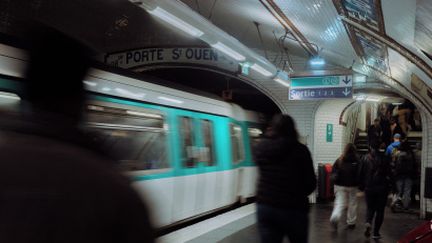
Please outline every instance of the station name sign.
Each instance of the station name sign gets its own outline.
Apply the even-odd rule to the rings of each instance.
[[[321,99],[344,98],[352,98],[352,75],[344,75],[342,76],[331,76],[309,77],[292,78],[289,93],[289,100],[310,100]]]
[[[238,70],[238,64],[222,53],[212,48],[198,47],[180,47],[178,48],[150,48],[131,50],[117,53],[107,54],[105,57],[105,63],[110,65],[128,69],[131,69],[147,65],[167,63],[192,64],[215,66],[228,71],[235,72]]]

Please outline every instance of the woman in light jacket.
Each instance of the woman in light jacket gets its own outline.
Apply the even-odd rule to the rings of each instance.
[[[331,177],[334,184],[335,195],[336,197],[332,214],[331,213],[330,221],[335,230],[337,229],[340,218],[344,210],[348,207],[347,220],[348,228],[353,229],[355,226],[357,218],[357,192],[359,172],[359,160],[357,155],[355,146],[351,143],[346,145],[343,153],[336,161],[333,166]]]

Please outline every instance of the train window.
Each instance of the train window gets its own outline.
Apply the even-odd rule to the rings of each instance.
[[[201,157],[200,161],[205,162],[206,162],[208,166],[212,166],[215,162],[213,140],[213,124],[211,121],[207,120],[201,120],[201,124],[203,137],[204,146],[201,150]]]
[[[121,126],[125,125],[131,128],[135,127],[140,128],[144,127],[148,129],[152,129],[153,128],[158,129],[163,128],[164,122],[163,116],[151,110],[141,110],[139,111],[127,109],[102,106],[94,105],[88,105],[87,108],[88,112],[86,121],[94,125],[103,126],[105,125],[112,126],[114,125]]]
[[[110,154],[119,162],[119,166],[122,170],[129,171],[155,170],[169,168],[166,146],[166,132],[164,128],[164,117],[156,111],[148,110],[133,110],[95,105],[88,105],[86,117],[88,127],[95,132],[94,136],[96,141]]]
[[[119,162],[119,166],[121,170],[128,171],[152,170],[168,168],[169,166],[167,159],[166,146],[166,140],[165,133],[150,131],[138,131],[130,130],[112,129],[100,128],[97,139],[103,147],[105,149],[110,152],[113,157]]]
[[[234,163],[238,163],[244,160],[245,159],[245,155],[244,148],[242,132],[242,128],[238,125],[231,123],[230,126],[231,143],[232,153],[232,159]]]
[[[198,148],[194,146],[195,142],[194,140],[193,123],[193,119],[189,117],[180,117],[180,131],[182,144],[182,164],[186,167],[190,168],[196,166],[197,158],[198,151],[196,151]]]
[[[250,144],[252,149],[256,146],[261,138],[262,132],[262,130],[257,128],[248,128],[248,132],[250,139]]]

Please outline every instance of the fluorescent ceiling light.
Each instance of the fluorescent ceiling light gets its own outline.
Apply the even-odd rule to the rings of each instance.
[[[283,79],[276,77],[278,78],[274,78],[273,80],[283,85],[283,86],[290,87],[290,84],[288,83],[284,80],[281,80]]]
[[[91,87],[97,86],[97,83],[89,81],[83,81],[84,83],[85,84],[89,86],[93,86]]]
[[[402,105],[404,103],[398,102],[394,102],[396,103],[392,103],[392,105]]]
[[[325,64],[325,60],[322,58],[318,56],[315,56],[317,57],[312,57],[314,58],[310,59],[309,63],[314,66],[321,66]]]
[[[377,102],[381,101],[380,100],[379,98],[372,97],[368,97],[367,96],[366,101]]]
[[[243,61],[246,59],[245,56],[244,56],[237,52],[220,42],[215,43],[217,44],[210,45],[214,48],[215,48],[220,51],[224,53],[238,61]]]
[[[182,104],[183,102],[183,101],[175,99],[162,96],[159,96],[158,99],[159,99],[175,103]]]
[[[268,77],[272,75],[272,73],[264,68],[257,64],[253,64],[251,67],[251,68],[260,73],[263,75]]]
[[[103,87],[102,90],[103,91],[111,91],[111,88],[107,87]]]
[[[143,117],[158,118],[162,118],[162,116],[160,115],[148,113],[141,112],[128,110],[125,112],[130,115],[143,116]]]
[[[168,12],[160,7],[156,7],[155,9],[151,10],[149,10],[149,12],[162,20],[179,29],[195,37],[200,37],[205,33],[200,30]]]

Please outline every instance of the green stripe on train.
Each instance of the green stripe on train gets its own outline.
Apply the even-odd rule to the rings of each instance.
[[[158,110],[162,112],[166,115],[167,123],[170,129],[167,135],[167,148],[169,149],[168,156],[170,159],[170,164],[171,168],[166,172],[155,174],[135,176],[133,180],[146,180],[168,178],[173,177],[193,175],[214,172],[224,171],[245,166],[254,166],[251,156],[249,137],[246,122],[240,122],[230,118],[214,115],[178,109],[162,106],[126,100],[115,98],[96,95],[92,95],[91,98],[97,101],[110,102],[125,105]],[[216,161],[214,166],[207,166],[199,162],[197,167],[189,168],[182,165],[181,156],[181,135],[179,132],[178,119],[183,116],[190,117],[196,119],[203,119],[212,121],[214,125],[213,139],[215,147]],[[243,142],[245,149],[245,159],[234,166],[231,162],[231,154],[232,156],[231,146],[226,146],[231,143],[229,126],[230,122],[234,123],[242,127],[243,135]],[[200,124],[195,123],[194,130],[195,138],[198,145],[203,144],[202,137],[199,136],[200,132],[196,132],[200,129]]]

